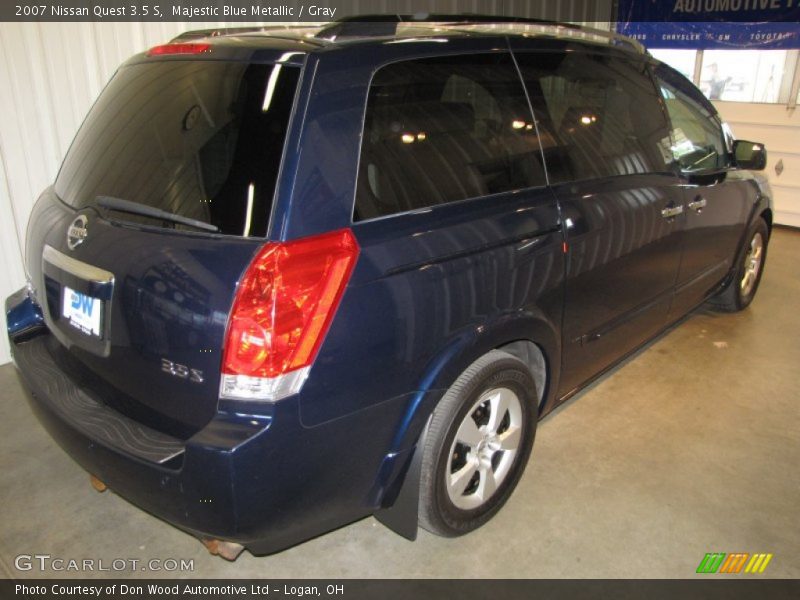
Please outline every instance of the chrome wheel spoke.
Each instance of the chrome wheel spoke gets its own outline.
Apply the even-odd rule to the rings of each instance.
[[[468,459],[467,463],[457,472],[450,474],[449,489],[451,493],[457,496],[461,496],[464,492],[478,469],[474,461]]]
[[[480,470],[480,479],[478,487],[475,493],[479,497],[481,501],[486,501],[493,495],[497,488],[497,484],[494,473],[490,466]]]
[[[456,441],[469,447],[472,448],[478,444],[482,440],[482,435],[475,422],[469,414],[461,424],[456,435]]]
[[[509,409],[510,403],[515,397],[510,390],[504,388],[496,391],[498,392],[490,398],[490,411],[489,420],[486,426],[486,431],[492,434],[496,433]]]
[[[743,291],[747,290],[749,287],[752,275],[752,274],[750,270],[746,271],[742,279],[741,283],[741,287]]]

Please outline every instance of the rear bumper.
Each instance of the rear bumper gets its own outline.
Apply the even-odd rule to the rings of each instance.
[[[89,408],[71,417],[65,411],[64,398],[80,392],[76,388],[68,389],[63,373],[59,372],[46,350],[49,334],[43,334],[13,346],[14,361],[34,413],[49,433],[69,455],[85,469],[99,478],[114,491],[146,510],[196,535],[251,542],[240,530],[236,521],[233,458],[240,444],[258,436],[269,428],[269,421],[258,421],[258,425],[232,423],[223,418],[215,419],[197,436],[210,442],[204,445],[172,438],[173,444],[181,446],[174,457],[162,464],[148,458],[142,453],[135,455],[122,436],[116,446],[107,435],[104,439],[86,423]],[[123,430],[125,421],[136,423],[118,414],[119,431]]]
[[[186,444],[182,440],[153,429],[130,418],[103,404],[86,391],[73,384],[69,377],[55,365],[47,347],[58,343],[54,340],[49,340],[44,336],[37,336],[24,343],[16,343],[13,348],[16,362],[25,366],[24,376],[28,389],[35,390],[36,398],[41,398],[54,418],[70,423],[79,433],[101,445],[112,448],[148,463],[176,467],[182,462]]]
[[[393,432],[407,407],[407,396],[384,402],[328,423],[307,429],[300,423],[298,398],[288,398],[272,406],[270,415],[252,415],[221,411],[201,430],[186,441],[162,435],[158,442],[172,454],[165,460],[140,453],[125,442],[125,435],[108,436],[86,425],[97,417],[65,407],[64,397],[83,393],[60,369],[50,350],[59,343],[43,328],[20,337],[10,333],[13,358],[34,413],[53,438],[85,470],[101,479],[108,487],[140,507],[194,535],[240,542],[257,555],[275,552],[368,515],[380,508],[394,477],[403,472],[402,465],[387,463],[387,448],[391,447]],[[137,436],[148,437],[153,432],[117,412],[118,429],[139,425]],[[400,452],[390,462],[405,460],[411,452]],[[111,410],[95,398],[97,410]]]

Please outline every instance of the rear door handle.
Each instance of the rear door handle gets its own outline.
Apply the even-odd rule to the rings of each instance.
[[[697,197],[696,199],[688,204],[689,208],[699,213],[705,208],[707,204],[707,200],[702,197]]]
[[[676,206],[669,206],[661,210],[662,217],[667,218],[673,218],[683,213],[684,209],[684,205],[680,205]]]

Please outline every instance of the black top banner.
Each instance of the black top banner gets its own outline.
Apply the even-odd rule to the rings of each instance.
[[[302,0],[298,1],[284,0],[1,0],[0,5],[0,21],[17,22],[76,21],[152,21],[311,22],[326,22],[353,15],[384,14],[397,10],[407,15],[422,14],[430,12],[461,14],[481,11],[519,17],[547,17],[556,14],[561,21],[586,21],[587,2],[560,2],[556,10],[557,0],[530,0],[526,2],[433,2],[421,0]],[[767,22],[797,23],[800,18],[800,0],[618,0],[618,14],[599,15],[601,21],[619,20],[628,23],[726,22],[730,23]]]
[[[370,2],[356,3],[348,0],[316,2],[294,2],[274,0],[81,0],[4,0],[0,5],[0,21],[16,22],[46,22],[50,21],[69,22],[89,21],[98,22],[151,21],[172,21],[189,22],[193,21],[288,22],[326,22],[353,14],[356,4],[360,7],[360,13],[370,6]],[[374,2],[375,12],[379,12],[385,3]],[[425,10],[424,3],[420,3],[420,10]]]

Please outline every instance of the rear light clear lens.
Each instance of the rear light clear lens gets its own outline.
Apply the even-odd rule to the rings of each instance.
[[[207,43],[172,43],[153,47],[146,52],[146,56],[176,55],[179,54],[199,54],[210,51],[211,45]]]
[[[254,258],[240,282],[229,320],[222,368],[221,397],[228,398],[274,401],[299,391],[328,329],[345,289],[359,252],[357,241],[349,229],[288,242],[266,244]]]

